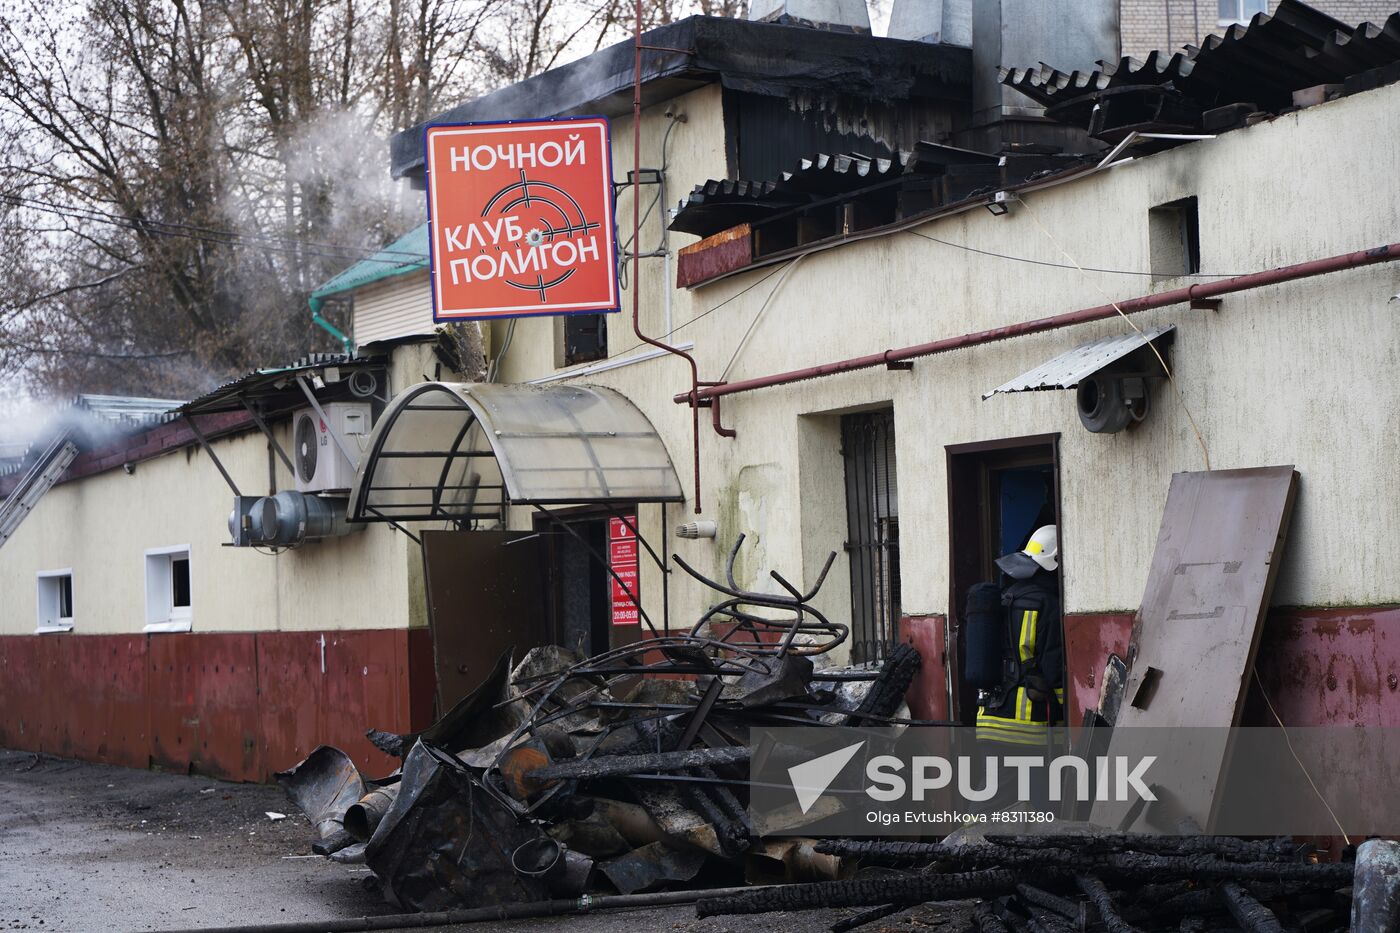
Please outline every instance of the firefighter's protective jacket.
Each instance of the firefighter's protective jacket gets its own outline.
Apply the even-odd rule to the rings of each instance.
[[[1029,579],[1013,582],[1003,590],[1002,602],[1005,609],[1007,642],[1004,657],[1002,686],[989,692],[985,705],[979,708],[976,721],[978,739],[1024,745],[1045,745],[1048,725],[1063,725],[1063,671],[1064,653],[1058,587],[1055,578],[1048,573],[1039,572]]]

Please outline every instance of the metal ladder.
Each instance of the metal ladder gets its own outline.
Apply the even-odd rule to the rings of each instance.
[[[0,502],[0,548],[4,545],[51,487],[55,484],[77,455],[79,450],[67,431],[54,440],[19,482],[9,497]]]

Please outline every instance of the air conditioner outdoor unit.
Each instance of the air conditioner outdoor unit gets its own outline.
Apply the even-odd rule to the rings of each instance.
[[[371,407],[366,403],[331,403],[322,406],[330,424],[326,424],[312,408],[299,409],[293,416],[292,458],[295,467],[296,490],[305,493],[317,493],[335,490],[348,490],[353,483],[357,463],[347,459],[331,434],[332,427],[357,459],[361,442],[370,432]]]

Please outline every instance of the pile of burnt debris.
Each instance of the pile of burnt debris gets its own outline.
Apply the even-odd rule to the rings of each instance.
[[[1313,849],[1287,839],[1251,840],[1219,836],[1160,836],[1137,834],[1077,834],[973,837],[960,830],[940,843],[842,840],[817,841],[815,851],[861,868],[853,878],[822,883],[785,885],[698,900],[699,917],[841,907],[862,908],[834,929],[848,930],[921,905],[975,901],[967,927],[981,933],[1086,931],[1241,930],[1259,933],[1360,929],[1389,930],[1394,926],[1351,925],[1353,915],[1395,922],[1393,878],[1396,867],[1394,843],[1365,843],[1357,863],[1316,861]]]
[[[1347,929],[1352,912],[1390,919],[1351,927],[1392,930],[1400,914],[1400,845],[1365,842],[1353,863],[1321,860],[1313,849],[1284,840],[1126,834],[995,836],[960,829],[939,843],[757,837],[749,821],[750,730],[775,726],[903,726],[916,724],[903,700],[922,662],[912,645],[893,645],[880,665],[837,667],[829,658],[850,633],[811,604],[822,583],[803,593],[774,571],[780,594],[745,591],[735,583],[732,568],[742,537],[730,556],[727,584],[708,580],[679,560],[680,567],[724,595],[687,634],[664,633],[587,658],[559,647],[534,647],[516,664],[507,652],[481,684],[427,730],[410,736],[371,731],[370,741],[403,764],[388,777],[368,779],[337,749],[323,746],[279,779],[316,828],[315,851],[337,861],[362,862],[373,871],[390,903],[449,922],[658,903],[695,902],[700,917],[839,907],[854,911],[833,928],[847,930],[917,907],[945,904],[971,930],[994,931],[1165,930],[1327,931]]]
[[[314,850],[340,861],[363,861],[377,876],[390,902],[412,910],[429,911],[617,892],[625,895],[672,886],[697,887],[838,878],[844,861],[816,851],[812,840],[756,841],[746,814],[750,728],[763,726],[912,724],[904,698],[922,660],[912,645],[894,645],[880,665],[838,668],[828,658],[850,633],[811,604],[827,572],[805,593],[773,571],[780,593],[747,592],[734,582],[733,565],[742,536],[730,556],[726,583],[707,579],[677,559],[681,567],[724,595],[686,634],[659,634],[585,659],[557,646],[533,648],[515,665],[504,655],[484,682],[428,729],[412,736],[370,732],[374,745],[402,759],[402,768],[386,778],[366,779],[342,751],[324,746],[278,778],[318,830]]]

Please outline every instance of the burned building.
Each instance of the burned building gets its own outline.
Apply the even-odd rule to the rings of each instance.
[[[838,553],[812,606],[851,627],[839,661],[872,665],[908,643],[925,659],[907,699],[918,718],[972,722],[976,696],[959,675],[963,595],[1041,523],[1060,526],[1069,721],[1098,706],[1109,655],[1127,656],[1174,473],[1292,467],[1297,493],[1257,643],[1258,685],[1221,693],[1230,721],[1261,721],[1270,705],[1287,724],[1394,724],[1397,594],[1380,547],[1397,520],[1387,379],[1394,341],[1396,153],[1400,132],[1396,21],[1348,26],[1290,0],[1200,50],[1121,59],[1112,4],[1082,4],[1083,27],[1058,31],[1005,3],[884,38],[809,22],[688,19],[647,33],[641,71],[640,171],[632,171],[633,46],[626,43],[446,111],[434,123],[602,114],[611,118],[619,217],[640,199],[640,229],[621,224],[623,309],[638,295],[637,331],[625,314],[495,321],[479,329],[487,376],[433,323],[425,235],[417,231],[317,291],[314,311],[344,338],[346,355],[251,374],[173,410],[181,418],[79,455],[0,549],[4,592],[0,741],[20,747],[259,779],[325,741],[346,747],[363,768],[389,764],[361,735],[366,728],[416,732],[484,679],[503,650],[559,642],[589,655],[694,625],[716,596],[676,569],[675,557],[715,580],[731,561],[737,587],[778,592],[772,570],[805,590]],[[329,433],[320,454],[356,466],[322,489],[361,530],[295,546],[230,547],[257,502],[296,487],[297,419],[324,421],[316,405],[365,404],[364,430]],[[149,611],[151,560],[187,560],[188,622]],[[72,567],[73,631],[36,634],[33,622],[51,573]],[[393,138],[390,171],[421,179],[422,127]],[[551,468],[586,477],[564,492],[535,480]],[[225,531],[234,485],[254,499]],[[650,482],[623,482],[603,464],[638,466]],[[1162,680],[1186,677],[1201,659],[1185,656]],[[483,465],[471,484],[453,470],[468,457]],[[643,334],[692,356],[691,367]]]

